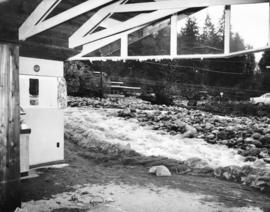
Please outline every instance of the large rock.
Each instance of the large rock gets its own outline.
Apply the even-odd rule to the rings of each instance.
[[[269,192],[270,190],[270,173],[269,171],[265,173],[263,173],[265,174],[261,176],[257,176],[256,180],[252,182],[251,186],[257,188],[258,188],[262,191],[266,191]]]
[[[264,162],[269,163],[270,165],[270,157],[266,158],[264,158]]]
[[[221,167],[214,170],[214,175],[219,178],[224,179],[231,181],[235,181],[239,182],[240,181],[243,174],[242,169],[240,167],[236,166],[229,166],[221,168]]]
[[[171,176],[171,173],[167,167],[163,165],[159,166],[154,166],[149,169],[149,173],[151,174],[155,174],[157,176]]]
[[[197,132],[196,128],[193,127],[193,126],[186,124],[185,127],[185,131],[182,135],[183,138],[192,138],[196,136]]]
[[[247,138],[246,139],[245,137],[244,142],[248,144],[252,144],[254,140],[254,138],[250,137]]]
[[[261,137],[260,140],[260,142],[264,145],[270,145],[270,134],[266,134],[266,135]]]
[[[261,134],[256,132],[257,133],[253,133],[252,136],[252,138],[257,140],[260,139]]]
[[[260,153],[260,149],[254,147],[252,148],[248,149],[250,150],[244,151],[243,155],[246,156],[256,156],[257,157]]]
[[[199,158],[191,158],[187,160],[186,159],[185,164],[189,167],[195,169],[201,169],[207,167],[208,167],[208,163],[205,161]]]

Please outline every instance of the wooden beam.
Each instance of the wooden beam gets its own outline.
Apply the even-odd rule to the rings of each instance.
[[[43,15],[48,15],[48,11],[51,11],[51,7],[56,3],[59,1],[57,0],[43,0],[40,4],[27,19],[22,25],[19,29],[19,40],[24,40],[32,36],[49,29],[69,20],[74,18],[87,12],[97,8],[113,1],[114,0],[101,0],[97,1],[89,0],[78,5],[59,14],[44,21],[37,22],[39,21],[37,20],[42,20]]]
[[[86,36],[75,42],[70,43],[70,47],[73,48],[77,46],[83,45],[109,36],[137,27],[141,26],[159,19],[166,17],[183,10],[187,9],[188,8],[184,8],[180,9],[177,9],[163,10],[152,12],[148,14],[141,14],[134,17],[116,26],[111,26],[113,27],[91,34]]]
[[[169,25],[170,21],[169,19],[166,19],[162,21],[150,26],[144,25],[115,35],[101,39],[91,43],[84,45],[83,48],[82,52],[77,55],[70,58],[69,59],[69,60],[73,60],[73,58],[80,58],[90,53],[107,45],[119,39],[121,39],[122,36],[126,36],[134,32],[143,28],[143,32],[141,36],[136,38],[135,39],[130,41],[129,39],[128,43],[129,45],[148,36],[153,33],[157,32],[162,29],[163,29]],[[186,18],[190,15],[203,9],[205,8],[198,8],[197,10],[187,13],[183,13],[179,15],[177,15],[177,21],[182,20]],[[121,48],[116,48],[109,52],[112,53],[120,49]]]
[[[182,0],[171,0],[167,1],[156,2],[140,3],[133,3],[122,5],[121,5],[114,10],[115,13],[133,12],[146,11],[162,10],[173,9],[180,9],[184,7],[192,8],[201,7],[215,6],[222,5],[228,5],[245,4],[249,4],[264,3],[269,1],[267,0],[203,0],[205,1],[199,0],[188,0],[190,1]]]
[[[187,60],[194,59],[202,59],[200,60],[207,59],[230,58],[245,55],[252,53],[261,52],[270,49],[270,45],[265,47],[255,49],[240,51],[227,54],[201,54],[181,55],[174,56],[166,55],[161,55],[155,56],[157,55],[149,56],[133,56],[121,57],[117,56],[105,57],[74,57],[69,59],[70,61],[75,60],[79,60],[98,61],[106,61],[113,60],[111,61],[128,60],[136,60],[140,61],[153,60],[157,60],[157,61],[166,59],[170,60],[177,59],[189,59]]]
[[[268,30],[268,45],[270,45],[270,0],[269,1],[269,8],[268,6],[269,10],[268,13],[269,17]]]
[[[170,19],[166,19],[162,21],[154,24],[155,25],[146,26],[142,31],[142,35],[133,38],[128,41],[129,46],[130,45],[148,36],[165,28],[166,27],[168,27],[170,23]],[[199,10],[188,13],[183,13],[179,15],[177,15],[177,21],[181,20],[188,17],[190,15],[201,10],[202,9],[197,9]],[[120,49],[118,48],[112,50],[112,53]]]
[[[124,58],[128,56],[128,35],[123,35],[121,38],[121,50],[120,54],[122,58],[123,57]]]
[[[166,19],[162,21],[150,26],[145,25],[138,27],[132,29],[112,36],[104,38],[88,44],[84,45],[83,48],[82,52],[70,58],[69,59],[69,60],[73,60],[75,58],[79,58],[83,57],[88,54],[109,44],[119,39],[121,39],[122,36],[126,36],[134,32],[143,28],[143,33],[141,37],[136,38],[130,42],[130,39],[128,42],[129,45],[148,36],[153,33],[165,28],[169,25],[170,21],[169,19]],[[187,13],[183,13],[179,15],[177,15],[177,21],[182,20],[186,18],[190,15],[203,9],[205,8],[198,8],[197,10]],[[112,51],[113,52],[114,52],[122,48],[117,48]]]
[[[73,48],[73,47],[77,46],[77,43],[84,37],[88,34],[92,33],[99,25],[104,27],[104,25],[102,25],[102,22],[104,22],[112,15],[112,11],[122,3],[123,2],[122,0],[107,6],[105,7],[104,7],[98,11],[87,21],[74,33],[69,37],[69,47]],[[121,24],[121,22],[115,21],[119,24]],[[112,20],[109,20],[109,22],[112,22]],[[113,25],[108,26],[111,27],[115,25]],[[105,23],[105,25],[109,25],[107,24]],[[116,23],[112,23],[110,24],[114,24]]]
[[[121,39],[121,37],[126,35],[126,36],[131,33],[136,31],[142,28],[144,26],[142,26],[121,33],[108,37],[95,41],[95,42],[83,45],[83,49],[82,49],[81,53],[78,54],[70,58],[69,59],[69,60],[73,60],[73,58],[81,58],[86,55],[109,44],[120,39]]]
[[[48,10],[49,12],[51,7],[52,9],[54,5],[57,5],[57,1],[59,3],[61,2],[58,0],[49,0],[45,1],[43,0],[35,9],[31,14],[23,23],[20,27],[19,30],[19,40],[25,40],[28,36],[32,30],[32,29],[38,21],[42,19],[43,16],[47,16],[48,12]]]
[[[19,50],[18,46],[5,44],[0,44],[0,211],[11,211],[20,206],[21,202],[20,195],[20,147],[19,143],[20,135],[20,125],[19,102],[19,72],[18,68]]]
[[[175,14],[171,16],[171,23],[170,27],[171,25],[170,38],[170,55],[172,56],[176,56],[177,54],[177,28],[178,16],[179,15]]]
[[[225,54],[229,54],[230,52],[230,43],[231,35],[230,37],[231,33],[231,7],[230,5],[226,5],[225,8],[225,19],[224,36],[224,52]]]

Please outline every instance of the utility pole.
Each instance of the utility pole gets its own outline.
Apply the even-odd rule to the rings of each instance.
[[[0,43],[0,211],[4,211],[7,212],[12,211],[21,205],[20,192],[20,147],[19,143],[20,139],[20,133],[19,92],[19,46],[12,44],[6,44]]]

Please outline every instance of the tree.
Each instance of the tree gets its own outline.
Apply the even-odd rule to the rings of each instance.
[[[185,27],[181,29],[181,32],[179,36],[178,37],[178,52],[180,52],[182,54],[188,54],[193,53],[193,48],[198,45],[199,37],[199,28],[196,19],[194,18],[189,17],[186,22]]]
[[[98,71],[101,70],[96,68],[100,66],[95,65],[95,66],[82,61],[72,61],[70,62],[66,62],[65,65],[64,70],[64,74],[67,84],[67,91],[68,95],[83,96],[101,96],[101,78],[102,76],[103,85],[103,89],[107,89],[107,87],[109,79],[108,79],[106,74],[94,74],[93,70],[94,71]],[[92,68],[95,67],[96,69]]]
[[[213,44],[213,40],[216,39],[215,27],[211,20],[210,16],[208,15],[210,14],[207,14],[204,25],[203,30],[203,32],[201,36],[199,37],[202,39],[200,39],[203,44],[207,46],[211,46]]]
[[[244,41],[238,32],[235,32],[237,33],[233,33],[231,36],[230,43],[230,51],[232,52],[241,51],[245,49],[246,47]]]
[[[259,66],[262,72],[262,89],[266,90],[270,90],[270,69],[266,67],[269,66],[270,66],[270,50],[265,50],[262,56],[262,57],[259,62]]]
[[[259,62],[259,66],[262,72],[266,72],[270,71],[270,69],[267,69],[267,66],[270,66],[270,50],[266,50],[266,52],[265,50]]]

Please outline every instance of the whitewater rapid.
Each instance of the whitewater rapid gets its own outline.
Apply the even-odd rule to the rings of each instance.
[[[229,148],[223,145],[217,145],[209,144],[205,141],[201,139],[183,139],[178,135],[170,135],[168,132],[152,130],[149,128],[140,126],[136,119],[125,120],[121,118],[113,116],[113,110],[96,109],[88,108],[68,108],[65,113],[65,127],[72,127],[74,134],[78,133],[78,136],[84,136],[81,142],[106,142],[116,144],[126,145],[137,152],[147,156],[162,156],[182,161],[196,157],[204,160],[213,168],[234,165],[240,166],[249,165],[256,166],[256,163],[245,162],[243,157],[237,153],[237,150]],[[77,127],[81,130],[76,131]]]

